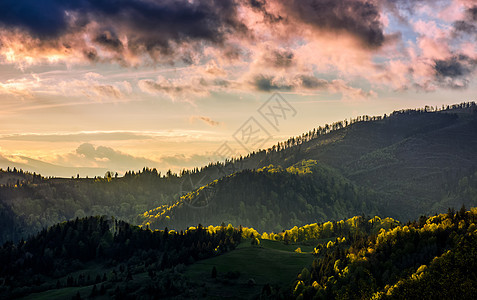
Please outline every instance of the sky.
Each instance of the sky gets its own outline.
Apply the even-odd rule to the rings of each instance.
[[[477,56],[477,0],[156,0],[21,0],[1,0],[0,6],[0,168],[15,167],[49,176],[103,176],[107,170],[122,174],[128,170],[139,170],[146,166],[162,171],[199,167],[212,162],[262,149],[322,125],[362,115],[383,115],[397,109],[444,105],[475,100]]]

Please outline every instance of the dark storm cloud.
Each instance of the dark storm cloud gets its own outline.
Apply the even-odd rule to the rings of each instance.
[[[117,37],[127,32],[131,46],[144,47],[148,50],[158,47],[165,52],[172,41],[178,42],[190,39],[205,40],[213,42],[221,42],[225,33],[247,32],[247,28],[238,19],[238,6],[247,5],[260,12],[268,19],[277,22],[284,20],[282,16],[269,14],[266,9],[267,2],[275,0],[165,0],[161,1],[131,0],[118,1],[114,0],[2,0],[0,4],[0,24],[8,28],[22,28],[34,36],[44,39],[52,39],[82,28],[93,21],[112,28],[106,32],[101,32],[94,38],[98,43],[119,50],[122,44]],[[356,36],[370,46],[380,46],[385,39],[380,21],[380,9],[374,1],[360,0],[292,0],[283,2],[284,14],[292,15],[297,20],[323,29],[346,31]]]
[[[266,75],[258,75],[256,76],[255,76],[251,83],[258,91],[268,92],[273,91],[279,90],[280,91],[285,91],[292,90],[293,86],[291,85],[278,83],[274,81],[275,77],[274,76]]]
[[[123,49],[123,45],[121,41],[109,31],[105,31],[105,32],[98,34],[94,40],[96,42],[104,47],[116,52],[121,52]]]
[[[291,67],[294,63],[294,53],[291,51],[287,50],[283,50],[277,49],[279,50],[274,50],[266,53],[264,56],[264,60],[267,65],[277,68],[286,68]]]
[[[254,77],[252,84],[257,90],[267,92],[277,90],[282,91],[286,91],[302,89],[309,90],[324,90],[329,88],[333,85],[329,81],[322,79],[317,78],[313,76],[304,74],[297,75],[287,82],[286,83],[281,81],[274,76],[270,75],[265,75],[261,74]]]
[[[296,77],[301,83],[301,87],[308,89],[320,89],[325,88],[329,86],[329,82],[325,80],[316,78],[317,77],[306,75],[300,75]]]
[[[96,49],[92,48],[88,49],[84,49],[83,51],[83,54],[86,59],[91,62],[97,62],[99,59]]]
[[[362,0],[289,0],[285,1],[267,0],[248,0],[247,4],[255,10],[260,12],[269,23],[287,22],[293,26],[294,22],[304,23],[325,31],[346,32],[356,37],[360,40],[367,46],[372,48],[381,46],[385,42],[385,37],[380,19],[382,1]],[[281,12],[273,14],[267,10],[267,4],[278,2],[284,8]]]
[[[290,67],[293,63],[294,56],[293,52],[289,51],[275,51],[273,54],[275,59],[274,62],[277,67]]]
[[[0,24],[9,28],[19,28],[24,29],[33,33],[40,38],[54,37],[62,34],[67,30],[68,24],[65,12],[65,7],[61,1],[49,0],[40,1],[30,0],[21,1],[15,0],[4,0],[0,2]],[[74,2],[65,1],[66,6],[71,6]]]
[[[434,68],[435,74],[437,80],[442,86],[450,88],[458,89],[467,87],[470,80],[471,75],[475,70],[477,66],[477,60],[472,59],[465,55],[457,55],[445,60],[436,60]]]
[[[263,16],[265,20],[271,23],[275,23],[283,20],[283,17],[279,15],[274,15],[268,12],[266,8],[267,2],[267,0],[250,0],[246,1],[248,5],[254,9],[256,11],[260,12]]]
[[[464,15],[464,19],[454,22],[453,26],[456,33],[465,33],[470,34],[477,35],[477,6],[473,6],[473,7],[467,9]]]
[[[458,55],[460,56],[455,56],[447,60],[435,60],[435,71],[438,76],[451,77],[461,77],[469,75],[475,68],[475,62],[468,57],[464,55]]]
[[[106,26],[108,30],[99,32],[93,38],[96,43],[115,51],[120,51],[123,45],[117,36],[127,36],[129,48],[139,51],[168,53],[173,42],[178,43],[191,40],[202,40],[220,44],[225,33],[246,32],[246,27],[237,20],[237,3],[233,0],[197,0],[193,1],[181,0],[148,1],[144,0],[71,0],[67,1],[57,0],[26,0],[22,1],[2,0],[0,4],[0,26],[9,29],[23,29],[33,36],[45,40],[53,40],[68,33],[80,32],[87,25],[95,22],[101,26]],[[94,61],[95,56],[88,52],[87,57]]]
[[[258,38],[261,29],[248,28],[244,23],[250,9],[262,15],[265,22],[270,23],[270,30],[289,28],[290,38],[294,38],[304,24],[310,25],[317,30],[317,36],[324,32],[347,33],[361,41],[364,47],[373,49],[381,46],[388,37],[384,35],[380,17],[383,0],[199,0],[31,0],[1,0],[0,5],[0,28],[12,33],[22,33],[22,37],[31,37],[35,39],[19,38],[18,43],[24,45],[25,52],[38,49],[46,53],[52,49],[59,50],[66,55],[76,55],[81,52],[85,59],[93,63],[115,61],[123,65],[155,62],[195,64],[199,56],[187,54],[187,50],[199,54],[202,46],[211,45],[221,48],[223,56],[232,60],[243,58],[246,52],[241,46],[241,40]],[[278,67],[288,67],[295,62],[293,53],[285,52],[274,52],[273,62]],[[273,27],[278,24],[285,27]]]
[[[288,14],[293,16],[300,21],[311,25],[317,28],[325,30],[346,32],[356,37],[369,47],[379,47],[385,42],[385,36],[383,30],[383,26],[380,20],[380,8],[375,1],[357,0],[291,0],[282,2]]]
[[[467,16],[473,21],[477,21],[477,6],[474,6],[472,7],[467,10]]]
[[[467,21],[460,20],[455,22],[454,23],[453,25],[456,32],[462,32],[471,34],[477,32],[477,27],[473,24],[467,22]]]

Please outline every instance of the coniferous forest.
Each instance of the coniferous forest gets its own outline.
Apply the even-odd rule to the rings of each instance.
[[[269,148],[190,170],[163,173],[147,167],[120,175],[110,172],[96,178],[52,178],[11,167],[0,172],[0,299],[18,299],[269,299],[473,299],[477,293],[477,107],[473,101],[447,107],[404,110],[377,117],[364,116],[321,126]]]

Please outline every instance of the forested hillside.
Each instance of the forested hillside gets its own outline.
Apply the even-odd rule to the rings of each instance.
[[[91,215],[108,215],[137,224],[150,222],[151,226],[168,226],[179,230],[198,221],[209,224],[227,222],[254,226],[260,230],[277,230],[311,222],[343,218],[358,214],[373,215],[377,213],[403,221],[416,218],[423,214],[432,214],[445,211],[448,207],[477,206],[477,108],[474,101],[437,109],[432,107],[394,112],[389,115],[373,117],[365,116],[318,127],[300,136],[291,138],[266,150],[260,150],[249,155],[174,174],[170,171],[162,174],[156,170],[146,168],[138,172],[128,171],[122,178],[110,173],[101,178],[46,178],[14,169],[0,172],[0,242],[20,239],[58,222]],[[316,160],[316,166],[310,174],[296,174],[287,171],[289,167]],[[182,195],[188,197],[188,201],[181,200]],[[179,206],[180,202],[192,204]]]
[[[205,224],[219,224],[223,222],[237,225],[250,226],[261,231],[271,231],[280,232],[285,229],[295,226],[300,226],[313,222],[322,222],[332,219],[341,219],[364,213],[375,215],[379,213],[376,205],[378,196],[369,189],[358,187],[328,167],[320,166],[319,162],[308,159],[285,169],[271,165],[257,170],[244,170],[222,178],[184,196],[176,203],[170,206],[165,205],[145,213],[143,224],[152,228],[161,228],[174,226],[174,228],[186,228],[198,223]]]
[[[201,226],[180,233],[166,230],[156,231],[145,230],[113,218],[101,217],[90,217],[55,225],[33,237],[18,243],[6,243],[0,249],[0,299],[11,299],[54,289],[66,289],[75,288],[80,291],[82,287],[88,287],[88,293],[91,297],[108,295],[115,298],[146,296],[151,298],[168,296],[184,292],[179,288],[186,283],[174,281],[166,270],[174,269],[179,265],[190,264],[198,260],[218,255],[234,249],[240,241],[242,232],[231,227],[202,228]],[[148,272],[147,281],[132,284],[134,275]]]
[[[57,224],[24,241],[4,244],[0,249],[0,298],[26,297],[30,299],[55,298],[63,299],[104,298],[150,299],[168,297],[211,299],[228,295],[235,299],[290,299],[420,299],[474,299],[477,285],[477,209],[467,210],[463,207],[457,212],[449,208],[448,213],[427,217],[403,224],[390,218],[356,216],[345,220],[310,224],[276,233],[260,233],[252,228],[225,226],[193,227],[183,232],[164,230],[151,231],[108,217],[93,217]]]
[[[368,229],[373,221],[359,220],[361,224],[356,227],[354,234],[345,236],[341,234],[336,241],[318,245],[315,249],[315,259],[311,267],[303,269],[295,283],[293,294],[298,299],[465,299],[474,299],[477,292],[477,209],[467,211],[463,208],[457,212],[451,210],[446,214],[442,214],[427,218],[423,217],[416,221],[373,232]]]
[[[0,229],[0,242],[11,240],[17,241],[56,223],[78,217],[105,215],[112,216],[135,224],[138,215],[151,207],[168,203],[173,203],[180,194],[179,186],[180,182],[177,176],[170,174],[164,177],[156,171],[145,168],[142,172],[134,173],[130,172],[126,176],[117,178],[108,173],[104,178],[76,178],[72,179],[46,178],[16,170],[0,171],[0,181],[4,184],[0,185],[0,212],[2,225]]]
[[[448,207],[477,206],[477,106],[472,102],[439,109],[427,107],[423,109],[397,111],[386,117],[360,117],[350,122],[346,121],[320,127],[298,137],[292,138],[269,149],[227,162],[221,169],[237,171],[246,168],[244,172],[213,183],[214,178],[205,177],[210,184],[190,193],[173,205],[159,207],[145,213],[145,222],[156,223],[152,219],[160,219],[158,224],[181,227],[188,216],[193,220],[217,220],[216,215],[235,224],[252,224],[261,230],[269,230],[268,220],[275,219],[276,229],[286,227],[288,223],[275,214],[274,210],[282,204],[270,200],[278,198],[288,202],[286,220],[295,219],[300,224],[312,221],[302,214],[312,211],[309,205],[316,205],[315,216],[319,221],[324,211],[324,220],[348,217],[355,214],[372,215],[378,213],[404,221],[417,218],[422,214],[432,214],[445,211]],[[350,193],[343,193],[344,186],[336,186],[340,198],[326,198],[316,201],[317,190],[321,188],[319,178],[326,176],[307,175],[300,178],[300,183],[314,176],[314,195],[307,195],[301,188],[311,183],[292,185],[284,181],[275,185],[272,180],[261,183],[261,189],[257,190],[255,181],[266,177],[263,173],[247,171],[251,166],[256,170],[272,165],[283,170],[309,160],[315,160],[322,170],[328,170],[327,175],[342,183],[345,178],[348,187],[370,196],[366,198],[360,197],[362,204],[343,201]],[[200,173],[188,175],[187,181],[201,181]],[[275,172],[276,179],[283,178],[283,172]],[[256,214],[260,214],[264,224],[259,224]],[[323,186],[325,195],[331,190]],[[162,217],[167,218],[168,223],[160,221]],[[303,215],[298,217],[295,208]],[[274,192],[281,197],[274,198]],[[201,205],[205,200],[208,205]]]

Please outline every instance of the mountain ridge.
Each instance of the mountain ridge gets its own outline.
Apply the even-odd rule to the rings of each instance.
[[[359,121],[346,126],[336,125],[331,127],[337,129],[311,139],[297,142],[292,138],[295,144],[289,148],[277,146],[228,163],[232,165],[255,165],[257,170],[269,164],[276,164],[284,169],[292,165],[309,160],[318,160],[320,164],[333,170],[357,186],[368,189],[378,195],[376,211],[369,210],[353,213],[372,214],[378,212],[401,220],[414,219],[423,214],[431,214],[444,211],[449,207],[470,206],[477,204],[477,194],[467,197],[449,191],[448,187],[456,184],[463,178],[473,177],[477,170],[477,116],[474,102],[443,111],[413,110],[405,110],[393,113],[389,117],[379,118],[369,118],[374,121]],[[207,220],[206,213],[197,211],[196,215],[201,215]],[[244,220],[239,220],[237,225],[248,223]],[[244,189],[253,183],[243,183]],[[176,204],[172,210],[179,211]],[[217,212],[209,216],[213,218]],[[232,192],[229,197],[235,197]]]
[[[438,110],[429,108],[395,111],[389,115],[373,117],[366,116],[322,126],[282,142],[266,150],[260,150],[243,157],[228,159],[224,162],[212,163],[199,169],[183,170],[179,175],[169,172],[162,174],[154,169],[145,168],[138,172],[128,171],[123,177],[85,178],[64,179],[56,178],[28,179],[16,181],[0,187],[0,203],[8,224],[2,227],[0,242],[13,238],[17,240],[58,222],[88,215],[114,215],[135,224],[142,224],[143,220],[139,215],[156,207],[174,205],[180,197],[222,177],[247,169],[254,170],[271,165],[287,168],[302,161],[315,160],[360,188],[370,190],[379,196],[379,207],[352,213],[369,214],[376,212],[401,220],[418,218],[422,214],[431,214],[444,211],[449,207],[472,206],[477,203],[477,196],[474,178],[477,171],[477,116],[475,103],[467,102]],[[292,224],[287,221],[276,226],[284,228]],[[236,221],[245,225],[247,219]],[[344,214],[336,217],[350,217]],[[173,227],[180,224],[168,224]]]

